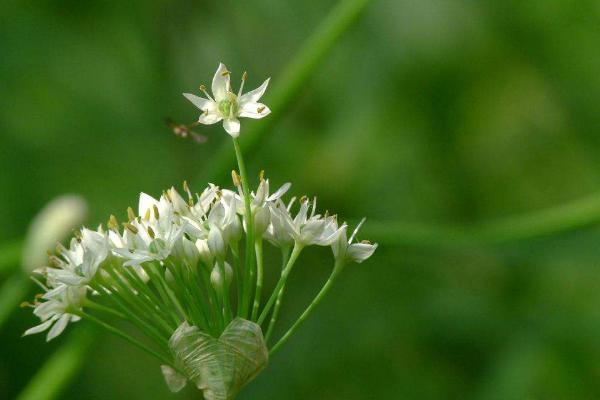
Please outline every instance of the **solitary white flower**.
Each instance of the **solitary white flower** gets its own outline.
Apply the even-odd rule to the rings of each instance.
[[[199,123],[208,125],[216,123],[223,120],[223,126],[229,135],[235,138],[239,136],[240,130],[240,123],[238,117],[243,117],[257,119],[263,118],[270,113],[270,109],[265,105],[258,101],[266,91],[270,78],[267,79],[260,87],[245,94],[241,94],[243,89],[246,78],[246,73],[243,74],[241,84],[237,95],[232,92],[230,82],[230,72],[224,64],[220,63],[218,68],[213,78],[212,85],[213,98],[202,85],[200,88],[207,98],[203,98],[192,94],[186,93],[182,94],[203,112],[198,119]]]
[[[354,231],[349,239],[347,241],[347,226],[345,223],[340,229],[340,233],[337,238],[337,240],[332,243],[332,249],[336,260],[350,261],[360,263],[370,257],[378,247],[377,243],[373,244],[367,241],[364,241],[353,243],[355,238],[365,219],[363,218]]]

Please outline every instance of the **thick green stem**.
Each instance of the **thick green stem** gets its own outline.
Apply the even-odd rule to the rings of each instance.
[[[336,261],[334,268],[331,275],[317,295],[311,303],[300,316],[296,322],[292,326],[271,349],[269,353],[271,355],[275,353],[293,334],[312,312],[314,309],[321,301],[330,289],[343,268],[343,262]]]
[[[233,141],[240,174],[245,207],[246,231],[245,271],[244,272],[242,309],[241,316],[247,319],[253,287],[252,277],[254,269],[254,229],[253,216],[251,208],[251,201],[246,169],[241,149],[237,138],[234,138]]]
[[[277,284],[259,317],[257,321],[258,325],[262,325],[269,312],[275,301],[279,293],[285,284],[294,264],[299,256],[303,248],[301,245],[297,244],[294,247],[290,257],[286,266]]]

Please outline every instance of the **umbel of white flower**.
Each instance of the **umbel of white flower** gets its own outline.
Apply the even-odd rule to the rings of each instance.
[[[269,180],[260,175],[256,190],[250,190],[240,149],[235,137],[240,130],[230,122],[253,111],[261,115],[256,107],[268,81],[247,96],[231,96],[229,89],[229,74],[222,63],[213,82],[214,99],[198,103],[208,107],[203,121],[207,122],[222,118],[233,137],[240,174],[233,172],[234,189],[223,189],[211,184],[199,192],[194,192],[184,183],[182,195],[172,187],[156,198],[144,193],[140,194],[137,213],[130,207],[121,222],[112,214],[107,224],[94,230],[81,228],[67,246],[58,245],[47,266],[35,270],[33,278],[43,290],[30,305],[41,323],[26,331],[24,335],[45,332],[48,341],[61,334],[70,322],[88,320],[121,337],[158,359],[167,384],[172,391],[180,391],[189,381],[201,391],[207,400],[232,400],[244,386],[266,367],[269,357],[284,344],[323,298],[347,263],[364,261],[372,255],[378,245],[366,241],[356,242],[358,227],[347,240],[347,224],[339,223],[336,216],[318,213],[315,200],[293,198],[285,204],[283,199],[291,186],[288,182],[271,194]],[[293,325],[272,345],[270,341],[284,297],[286,283],[301,254],[311,246],[331,247],[333,265],[329,279]],[[264,264],[263,249],[265,242],[281,254],[281,263]],[[137,329],[146,339],[141,341],[121,330],[114,320],[120,320]],[[264,273],[279,276],[276,284],[263,290]]]

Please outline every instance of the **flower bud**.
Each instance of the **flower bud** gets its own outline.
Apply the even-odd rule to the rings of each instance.
[[[216,262],[211,272],[210,278],[211,284],[216,292],[221,297],[223,296],[224,288],[224,278],[219,266]]]
[[[173,256],[182,260],[190,265],[195,266],[199,260],[200,256],[199,252],[194,243],[184,237],[174,245],[172,252]]]
[[[199,257],[202,262],[203,263],[208,266],[211,266],[214,260],[214,257],[209,248],[207,240],[199,239],[198,239],[195,244],[196,247],[199,253]]]
[[[224,258],[226,251],[225,243],[221,231],[217,227],[213,226],[210,229],[207,241],[209,249],[214,256],[218,258]]]
[[[271,217],[270,212],[268,207],[260,207],[255,211],[254,218],[254,222],[255,234],[258,236],[262,236],[266,230],[270,223]]]

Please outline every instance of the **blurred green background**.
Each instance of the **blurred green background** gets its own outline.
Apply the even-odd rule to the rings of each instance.
[[[320,206],[351,220],[366,215],[377,228],[362,235],[382,244],[375,256],[363,265],[351,265],[318,310],[241,395],[242,399],[600,399],[600,230],[593,213],[572,226],[523,239],[509,237],[501,243],[487,243],[474,233],[472,243],[453,244],[452,234],[467,226],[535,212],[586,198],[600,189],[600,2],[592,0],[486,0],[377,0],[370,2],[318,63],[274,119],[247,157],[253,177],[262,168],[276,185],[292,180],[294,194],[318,194]],[[335,1],[264,0],[252,1],[4,1],[0,7],[0,242],[22,239],[31,218],[50,199],[64,193],[81,193],[89,203],[91,227],[135,204],[140,190],[154,195],[185,180],[197,191],[209,180],[228,185],[228,179],[211,174],[214,156],[229,139],[220,126],[202,127],[210,142],[199,146],[174,137],[164,125],[164,116],[191,123],[198,111],[180,95],[210,81],[220,60],[234,72],[235,88],[244,68],[249,72],[248,88],[257,87],[267,75],[274,77],[264,102],[286,83],[283,72],[335,5]],[[86,355],[81,369],[58,399],[142,399],[199,398],[193,390],[171,396],[155,361],[116,338],[101,334]],[[29,310],[15,310],[0,331],[0,399],[15,398],[49,357],[83,327],[74,325],[57,340],[47,345],[41,335],[22,339],[21,333],[36,322]],[[306,253],[291,280],[279,328],[286,328],[310,300],[331,269],[327,248]],[[243,120],[241,129],[255,134],[259,122]],[[398,229],[385,233],[389,222]]]

